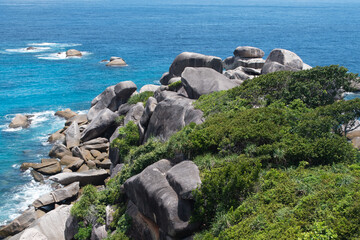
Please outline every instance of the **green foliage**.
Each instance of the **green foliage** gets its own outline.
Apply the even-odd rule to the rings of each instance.
[[[281,101],[287,104],[297,99],[305,103],[308,107],[313,108],[334,103],[339,96],[342,90],[351,91],[351,82],[358,82],[356,74],[348,73],[346,68],[333,65],[332,66],[318,67],[305,71],[293,72],[288,71],[276,72],[260,76],[256,78],[246,81],[238,87],[225,91],[217,92],[207,95],[202,96],[196,101],[195,106],[203,111],[206,117],[212,113],[225,112],[239,110],[253,106],[267,106],[277,101]]]
[[[150,91],[146,91],[144,92],[131,96],[127,102],[129,104],[135,104],[139,102],[143,102],[141,103],[145,104],[149,97],[155,96],[154,95],[154,93]]]
[[[116,231],[115,233],[111,235],[104,239],[107,240],[129,240],[131,239],[127,237],[126,234],[120,231]]]
[[[90,224],[87,226],[84,225],[84,222],[79,222],[79,229],[77,234],[75,234],[74,238],[77,240],[85,240],[90,239],[92,230],[92,224]]]
[[[123,125],[124,123],[125,116],[123,115],[116,117],[115,122],[116,125],[119,126]]]
[[[71,209],[71,215],[72,215],[79,219],[84,219],[90,215],[90,207],[98,198],[98,193],[96,188],[92,185],[88,185],[83,188],[83,193],[79,201],[77,201]]]
[[[241,156],[240,156],[234,161],[230,161],[224,164],[203,172],[204,174],[201,187],[196,191],[194,192],[195,198],[195,205],[193,217],[193,221],[201,222],[203,224],[207,225],[212,221],[215,216],[217,211],[226,211],[233,207],[237,207],[241,202],[244,199],[251,193],[255,182],[257,181],[259,172],[261,166],[258,161]]]
[[[180,79],[179,81],[169,84],[168,87],[170,91],[177,91],[182,87],[182,83]]]
[[[197,235],[194,239],[359,239],[360,221],[359,215],[360,205],[358,201],[360,194],[360,174],[356,167],[350,168],[342,164],[305,168],[303,163],[300,167],[283,170],[277,169],[270,169],[262,172],[256,192],[245,200],[233,211],[228,211],[226,215],[220,215],[212,225],[210,229]]]
[[[136,124],[132,121],[129,121],[126,126],[119,129],[119,134],[118,138],[114,139],[110,146],[113,148],[118,148],[119,150],[120,159],[122,159],[128,154],[130,150],[133,146],[137,146],[139,145],[140,137],[138,128]]]

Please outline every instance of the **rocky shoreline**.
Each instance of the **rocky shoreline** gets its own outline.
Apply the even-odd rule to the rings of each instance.
[[[297,54],[283,49],[273,49],[265,61],[263,50],[253,47],[242,46],[235,49],[233,55],[223,60],[217,57],[187,52],[182,53],[175,58],[169,69],[160,79],[161,86],[153,85],[145,85],[137,92],[138,88],[132,81],[126,81],[110,86],[92,100],[88,114],[77,114],[69,109],[56,112],[56,115],[66,119],[65,127],[50,135],[48,141],[54,145],[49,153],[49,159],[42,159],[40,163],[22,163],[21,170],[30,169],[35,181],[44,182],[44,176],[54,182],[54,191],[40,197],[20,216],[7,225],[0,228],[0,238],[15,239],[73,239],[78,228],[76,220],[70,214],[71,206],[81,197],[82,187],[88,184],[96,185],[99,190],[105,188],[106,182],[115,177],[123,167],[123,161],[119,156],[119,149],[110,144],[121,135],[121,130],[131,122],[137,126],[140,140],[138,144],[144,144],[150,139],[155,138],[164,141],[190,123],[200,124],[204,121],[203,112],[193,107],[193,102],[203,95],[233,88],[260,75],[278,71],[297,71],[311,69],[309,65],[305,64]],[[198,229],[198,225],[190,221],[193,204],[192,190],[196,189],[201,183],[198,167],[191,161],[187,161],[186,156],[179,155],[172,159],[162,159],[146,168],[139,174],[127,179],[122,189],[128,198],[127,213],[133,218],[132,238],[137,239],[192,239],[191,235]],[[106,237],[114,210],[108,205],[105,224],[94,226],[92,230],[91,239],[102,239]],[[16,116],[18,126],[26,127],[30,124],[27,117]],[[107,64],[122,65],[127,64],[120,58],[115,58]],[[145,100],[132,101],[145,93],[149,95]]]

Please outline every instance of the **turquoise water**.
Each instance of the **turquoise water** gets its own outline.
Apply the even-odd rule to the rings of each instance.
[[[318,65],[340,64],[346,66],[350,71],[360,73],[358,61],[360,30],[360,4],[353,1],[344,1],[340,4],[332,1],[254,1],[247,3],[240,1],[224,1],[220,4],[215,1],[172,1],[168,3],[161,1],[135,1],[80,0],[76,1],[40,0],[0,0],[0,159],[0,225],[13,218],[38,196],[50,189],[48,184],[40,185],[32,181],[28,172],[20,173],[19,166],[24,162],[38,162],[41,158],[46,156],[51,146],[46,143],[47,136],[62,126],[65,121],[53,116],[54,111],[68,107],[77,111],[83,111],[88,108],[92,99],[108,86],[126,80],[132,80],[140,87],[145,84],[157,83],[163,72],[166,72],[175,56],[184,51],[192,51],[224,58],[230,56],[235,48],[240,45],[256,46],[264,50],[267,54],[274,48],[284,48],[294,51],[307,63],[313,66]],[[32,126],[28,129],[16,131],[6,128],[15,113],[25,113],[34,114]],[[117,55],[125,59],[129,66],[122,68],[108,68],[100,61]],[[75,48],[83,51],[85,57],[65,59],[63,52],[70,48]],[[39,51],[27,52],[23,49],[30,46],[40,47]]]

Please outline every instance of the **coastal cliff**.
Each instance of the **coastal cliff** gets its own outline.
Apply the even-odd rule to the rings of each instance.
[[[287,239],[318,237],[348,238],[355,237],[360,227],[357,217],[350,212],[359,210],[356,200],[359,193],[359,154],[357,150],[360,136],[356,130],[359,125],[360,100],[343,101],[344,93],[356,90],[357,76],[338,66],[319,67],[311,68],[295,53],[282,49],[274,49],[265,60],[263,50],[253,47],[237,47],[231,57],[222,60],[218,57],[186,52],[176,56],[168,71],[160,79],[161,86],[145,85],[139,90],[133,82],[127,81],[108,87],[92,100],[88,114],[77,114],[69,110],[56,113],[67,119],[64,128],[51,135],[48,140],[54,144],[49,154],[52,159],[43,159],[41,163],[23,163],[22,169],[31,168],[35,179],[42,181],[45,175],[58,184],[54,191],[39,198],[17,219],[0,229],[0,237],[12,239],[159,239],[238,239],[283,237]]]

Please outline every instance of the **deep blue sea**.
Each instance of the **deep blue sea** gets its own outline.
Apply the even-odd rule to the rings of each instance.
[[[91,100],[108,86],[127,80],[133,81],[140,87],[145,84],[157,83],[162,74],[167,71],[173,59],[182,51],[191,51],[225,58],[232,55],[233,50],[238,46],[255,46],[264,50],[267,55],[273,48],[284,48],[295,52],[307,63],[313,66],[320,65],[339,64],[345,66],[352,72],[360,73],[359,55],[360,49],[360,4],[355,1],[267,1],[225,1],[157,1],[61,0],[0,0],[0,225],[14,218],[40,195],[50,190],[49,184],[41,185],[32,181],[29,172],[21,172],[18,167],[24,162],[38,162],[46,156],[51,146],[46,143],[47,135],[62,127],[64,120],[53,116],[54,112],[61,109],[70,108],[76,111],[83,111],[89,108]],[[15,113],[28,113],[34,115],[31,128],[22,130],[12,130],[7,127]],[[109,68],[99,61],[120,55],[129,64],[126,68]],[[84,57],[68,59],[64,58],[64,52],[72,47],[84,52]],[[24,51],[29,46],[39,47],[36,51]]]

